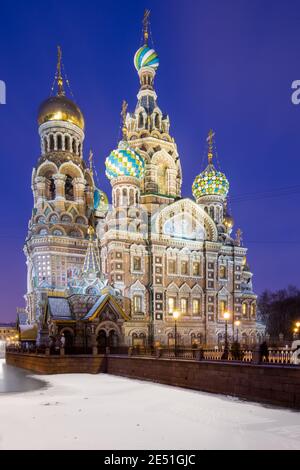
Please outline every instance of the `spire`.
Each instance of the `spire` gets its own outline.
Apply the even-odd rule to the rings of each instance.
[[[144,13],[143,22],[143,32],[144,44],[147,45],[148,45],[149,33],[149,24],[150,10],[146,9],[145,9]]]
[[[208,162],[210,166],[212,164],[213,154],[213,146],[214,142],[213,139],[215,135],[215,133],[211,128],[208,134],[207,140],[208,144]]]
[[[122,105],[121,115],[122,119],[122,136],[124,141],[128,140],[127,139],[127,132],[126,119],[128,104],[125,100],[123,100]]]
[[[57,68],[55,77],[56,83],[57,81],[58,92],[57,94],[58,96],[65,95],[63,78],[62,75],[62,51],[60,46],[57,46],[58,59],[57,60]]]
[[[89,241],[85,258],[82,273],[94,278],[99,277],[100,271],[101,273],[100,262],[99,257],[94,244],[94,239],[95,231],[93,227],[91,226],[90,225],[88,229]]]

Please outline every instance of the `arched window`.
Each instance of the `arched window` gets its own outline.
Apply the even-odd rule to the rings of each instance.
[[[245,301],[242,305],[242,311],[243,315],[246,315],[247,313],[247,304]]]
[[[65,136],[65,149],[66,151],[70,151],[70,138],[67,134],[67,136]]]
[[[220,268],[220,277],[221,279],[225,279],[226,277],[226,267],[223,265],[221,265]]]
[[[139,115],[138,127],[141,128],[143,128],[144,122],[143,115],[141,112]]]
[[[78,149],[78,154],[81,155],[81,145],[79,142]]]
[[[76,142],[74,138],[72,141],[72,152],[76,154]]]
[[[252,317],[255,316],[255,304],[251,304],[250,309],[250,313]]]
[[[156,114],[155,117],[155,127],[159,129],[160,127],[160,123],[159,114]]]
[[[44,152],[47,152],[48,150],[48,144],[47,139],[45,136],[43,141],[44,143]]]
[[[62,150],[62,138],[61,134],[58,134],[57,137],[57,150]]]
[[[49,191],[49,198],[50,200],[54,200],[56,196],[56,191],[55,182],[53,178],[53,177],[50,178]]]
[[[54,137],[52,133],[49,138],[50,150],[51,151],[55,150],[54,149]]]
[[[122,204],[123,206],[127,206],[128,204],[128,202],[127,189],[123,188],[122,193]]]
[[[65,196],[66,200],[74,200],[74,192],[73,181],[71,176],[67,175],[66,177],[65,186]]]
[[[163,164],[160,164],[158,168],[158,193],[161,194],[166,195],[168,194],[168,190],[167,171],[167,166]]]

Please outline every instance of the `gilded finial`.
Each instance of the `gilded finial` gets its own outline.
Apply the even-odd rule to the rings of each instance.
[[[93,240],[94,234],[95,232],[94,228],[90,225],[89,226],[87,232],[89,236],[89,239],[92,240]]]
[[[60,46],[57,46],[58,59],[57,60],[57,67],[56,78],[58,89],[58,96],[63,95],[65,94],[63,84],[62,69],[61,64],[62,66],[62,51]]]
[[[127,138],[127,132],[126,119],[128,104],[125,100],[123,100],[121,113],[122,121],[122,128],[123,140],[126,140]]]
[[[93,174],[93,153],[92,149],[90,149],[89,156],[89,166],[91,174]]]
[[[211,128],[208,134],[207,140],[208,144],[208,163],[210,164],[212,163],[213,155],[213,138],[215,134],[213,130]]]
[[[149,24],[150,10],[146,9],[145,10],[143,20],[143,32],[144,42],[147,46],[148,43],[149,33]]]

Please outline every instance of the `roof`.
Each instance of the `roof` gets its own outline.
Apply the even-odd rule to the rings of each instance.
[[[23,341],[35,341],[37,336],[37,325],[20,325],[20,340]]]
[[[105,294],[99,297],[99,298],[90,310],[83,318],[83,320],[86,320],[93,316],[96,311],[98,308],[105,300],[109,295],[110,294]]]
[[[73,318],[69,303],[67,299],[66,298],[56,297],[48,297],[48,304],[49,312],[52,318],[58,320],[72,320]]]

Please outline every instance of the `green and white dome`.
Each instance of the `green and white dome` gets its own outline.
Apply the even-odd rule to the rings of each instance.
[[[196,200],[203,196],[212,195],[216,195],[221,196],[225,198],[227,196],[229,189],[229,183],[225,175],[221,172],[216,170],[213,164],[209,164],[206,169],[195,178],[192,188],[193,194]]]
[[[145,44],[145,45],[140,48],[139,48],[134,57],[134,64],[137,71],[138,71],[143,67],[150,67],[154,69],[155,70],[158,68],[159,64],[159,59],[157,54],[156,51]]]

